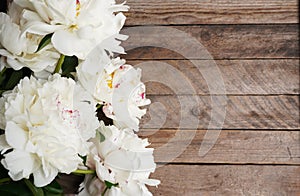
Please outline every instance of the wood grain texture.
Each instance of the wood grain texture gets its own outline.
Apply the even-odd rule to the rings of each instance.
[[[299,25],[219,25],[209,26],[205,25],[203,26],[183,26],[161,27],[153,27],[149,26],[124,28],[121,32],[130,36],[128,40],[122,44],[127,52],[126,59],[202,59],[239,59],[260,58],[264,59],[275,58],[299,58]]]
[[[150,187],[150,189],[155,196],[162,195],[164,196],[169,195],[178,195],[197,196],[201,195],[205,196],[218,195],[226,196],[241,195],[275,195],[298,196],[300,193],[300,166],[256,166],[244,165],[240,166],[236,165],[167,165],[157,169],[152,178],[160,179],[162,183],[158,188]]]
[[[151,143],[151,147],[155,148],[154,154],[156,162],[165,163],[171,161],[165,156],[175,151],[181,151],[182,153],[178,156],[171,159],[172,163],[195,163],[242,164],[296,164],[300,165],[300,131],[258,131],[236,130],[223,130],[220,134],[217,141],[209,152],[204,156],[199,156],[199,151],[205,135],[207,131],[205,130],[142,130],[139,134],[140,136],[149,138],[149,142]],[[171,139],[175,139],[180,131],[187,135],[192,135],[192,140],[186,139],[190,137],[180,137],[176,142],[172,142]],[[178,149],[180,145],[184,147],[184,143],[190,143],[186,148]]]
[[[150,128],[175,129],[179,127],[183,129],[212,129],[216,128],[231,129],[272,129],[276,130],[285,129],[300,129],[299,118],[299,96],[288,96],[284,95],[278,96],[204,96],[160,96],[156,96],[147,96],[151,99],[152,103],[147,114],[143,117],[142,121],[141,128]],[[223,120],[224,120],[224,124],[222,125]]]
[[[128,61],[126,62],[142,69],[142,80],[146,83],[148,95],[158,95],[191,94],[207,95],[214,94],[221,94],[225,91],[227,95],[262,95],[299,94],[299,86],[300,68],[298,59],[279,59],[277,60],[219,60],[213,61],[199,60],[195,61],[181,60],[139,61]],[[163,63],[173,67],[177,74],[183,75],[184,79],[188,81],[192,90],[186,88],[182,88],[182,82],[176,76],[168,74],[168,66],[162,66]],[[213,85],[213,82],[208,78],[207,80],[207,73],[212,73],[216,68],[219,72],[221,76],[215,75],[212,80],[218,80],[224,84],[225,89],[221,89],[216,86],[212,88],[207,85]],[[215,63],[217,67],[208,65]],[[168,78],[168,82],[163,78]]]
[[[214,0],[210,1],[206,0],[191,0],[187,1],[179,0],[149,0],[145,1],[137,0],[128,0],[127,3],[131,7],[130,11],[126,14],[128,17],[126,24],[129,25],[144,25],[161,24],[165,25],[174,24],[252,24],[275,23],[298,23],[298,7],[297,0],[254,0],[250,2],[246,0],[233,1],[231,0]]]

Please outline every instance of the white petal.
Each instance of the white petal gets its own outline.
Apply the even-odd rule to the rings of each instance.
[[[3,134],[4,135],[0,135],[0,152],[1,150],[3,154],[6,150],[11,148],[11,146],[9,146],[9,145],[6,141],[5,135]]]
[[[1,12],[0,15],[0,25],[8,23],[11,23],[10,17],[6,14]]]
[[[98,178],[103,181],[108,181],[112,183],[115,183],[114,174],[109,172],[108,168],[104,167],[102,162],[100,162],[100,159],[98,157],[94,156],[94,160],[96,164],[96,170]]]
[[[45,23],[37,21],[33,21],[29,23],[28,22],[25,26],[24,24],[24,32],[28,32],[33,34],[42,35],[46,35],[52,33],[56,30],[62,27],[58,26],[60,25],[53,26],[55,25],[49,25]]]
[[[79,128],[81,135],[85,141],[93,137],[95,137],[96,131],[96,130],[100,125],[97,117],[96,116],[96,104],[92,96],[85,91],[81,86],[77,85],[76,85],[74,93],[74,109],[79,111],[80,115],[80,121]]]
[[[20,55],[25,45],[25,39],[21,37],[21,32],[18,25],[14,24],[10,22],[11,23],[2,24],[0,27],[1,34],[0,35],[0,42],[3,47],[10,52],[17,55]]]
[[[160,184],[160,180],[152,179],[143,179],[139,181],[147,185],[152,186],[158,186]]]
[[[92,48],[92,44],[90,40],[82,39],[79,38],[76,33],[69,32],[71,31],[69,30],[58,30],[53,34],[52,38],[52,42],[55,48],[61,53],[65,55],[71,56],[74,55],[76,56],[80,59],[85,59],[87,55],[88,55]]]
[[[147,172],[154,171],[156,166],[154,162],[154,158],[153,157],[152,152],[135,152],[127,151],[123,149],[122,149],[111,152],[108,156],[105,157],[105,164],[107,164],[111,167],[113,167],[120,170],[134,172]]]
[[[50,166],[46,168],[48,176],[46,174],[42,167],[41,167],[33,173],[34,181],[34,185],[38,187],[42,187],[47,185],[51,183],[54,180],[58,173],[58,171],[57,169]]]
[[[28,140],[28,133],[23,129],[13,122],[10,121],[8,122],[7,123],[5,132],[7,143],[14,148],[19,149],[25,149],[26,144]]]
[[[9,170],[9,174],[12,179],[15,180],[19,180],[23,178],[29,178],[30,175],[39,165],[35,158],[29,153],[25,153],[27,152],[17,150],[13,150],[13,151],[5,155],[5,160],[4,158],[1,162],[5,168]]]

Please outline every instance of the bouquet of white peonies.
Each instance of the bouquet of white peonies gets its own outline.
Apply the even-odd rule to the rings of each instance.
[[[130,8],[124,3],[118,4],[113,0],[14,0],[9,4],[7,13],[0,13],[0,88],[1,92],[0,105],[0,127],[1,131],[0,140],[1,161],[0,174],[0,195],[63,195],[64,193],[59,183],[63,174],[82,176],[82,181],[75,194],[82,196],[89,195],[152,195],[145,185],[156,186],[161,182],[148,177],[156,168],[153,156],[153,149],[148,147],[148,140],[139,138],[136,133],[139,129],[139,121],[146,111],[140,107],[150,104],[150,100],[145,97],[145,86],[141,81],[141,70],[134,68],[124,60],[114,55],[125,53],[120,43],[128,37],[119,33],[127,18],[122,13]]]

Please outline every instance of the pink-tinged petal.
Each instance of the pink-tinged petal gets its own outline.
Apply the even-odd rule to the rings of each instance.
[[[6,137],[7,143],[14,148],[19,149],[24,149],[27,143],[28,139],[28,133],[23,129],[13,122],[9,121],[8,123],[7,121],[5,133]]]
[[[114,183],[115,181],[114,177],[114,173],[110,172],[108,168],[103,165],[103,162],[101,162],[99,157],[95,156],[94,155],[94,160],[96,164],[96,172],[99,179],[103,181],[108,181]]]

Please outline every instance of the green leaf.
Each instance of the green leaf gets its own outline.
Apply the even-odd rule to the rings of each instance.
[[[105,137],[101,132],[97,131],[96,134],[96,138],[99,139],[100,143],[101,142],[105,141]]]
[[[36,53],[42,49],[50,43],[51,43],[51,39],[53,34],[52,32],[51,34],[49,34],[43,37],[43,38],[39,44],[38,49],[37,47]]]
[[[100,137],[100,142],[106,141],[105,140],[105,136],[100,132],[99,131]]]
[[[106,186],[110,189],[111,187],[115,187],[118,186],[118,183],[115,183],[115,184],[108,181],[104,181]]]
[[[71,73],[71,72],[75,72],[79,62],[78,58],[75,56],[65,56],[64,63],[63,61],[62,68],[62,76],[67,77],[71,77],[73,78],[72,74]]]
[[[12,69],[13,68],[7,68],[5,71],[1,72],[0,77],[0,94],[1,94],[6,91],[9,90],[13,89],[19,82],[22,79],[26,76],[30,76],[32,73],[32,71],[30,69],[26,68],[22,68],[22,69],[17,71]]]
[[[7,69],[5,66],[2,71],[0,73],[0,84],[2,84],[5,79],[5,73]]]
[[[34,186],[30,180],[26,179],[24,179],[24,181],[27,186],[31,191],[33,195],[34,196],[44,196],[44,193],[42,188]]]
[[[88,156],[84,156],[78,155],[82,160],[82,162],[85,166],[86,165],[87,157]]]
[[[10,77],[8,81],[5,86],[5,89],[11,89],[15,87],[23,77],[23,75],[22,71],[15,71],[17,72],[13,72]]]
[[[106,187],[101,195],[102,196],[104,196],[108,189],[111,189],[111,187],[116,186],[118,186],[118,183],[114,184],[108,181],[104,181],[106,186]]]
[[[9,178],[8,171],[8,170],[4,168],[4,167],[1,163],[0,166],[0,179],[4,179]],[[1,155],[1,160],[3,157],[3,155]]]
[[[8,184],[4,184],[0,186],[0,195],[7,196],[32,196],[32,192],[30,191],[26,185],[23,180],[21,181],[12,181],[12,182]]]
[[[63,190],[59,184],[55,179],[54,181],[53,181],[48,185],[44,187],[43,188],[45,195],[46,196],[62,196],[63,194]]]

